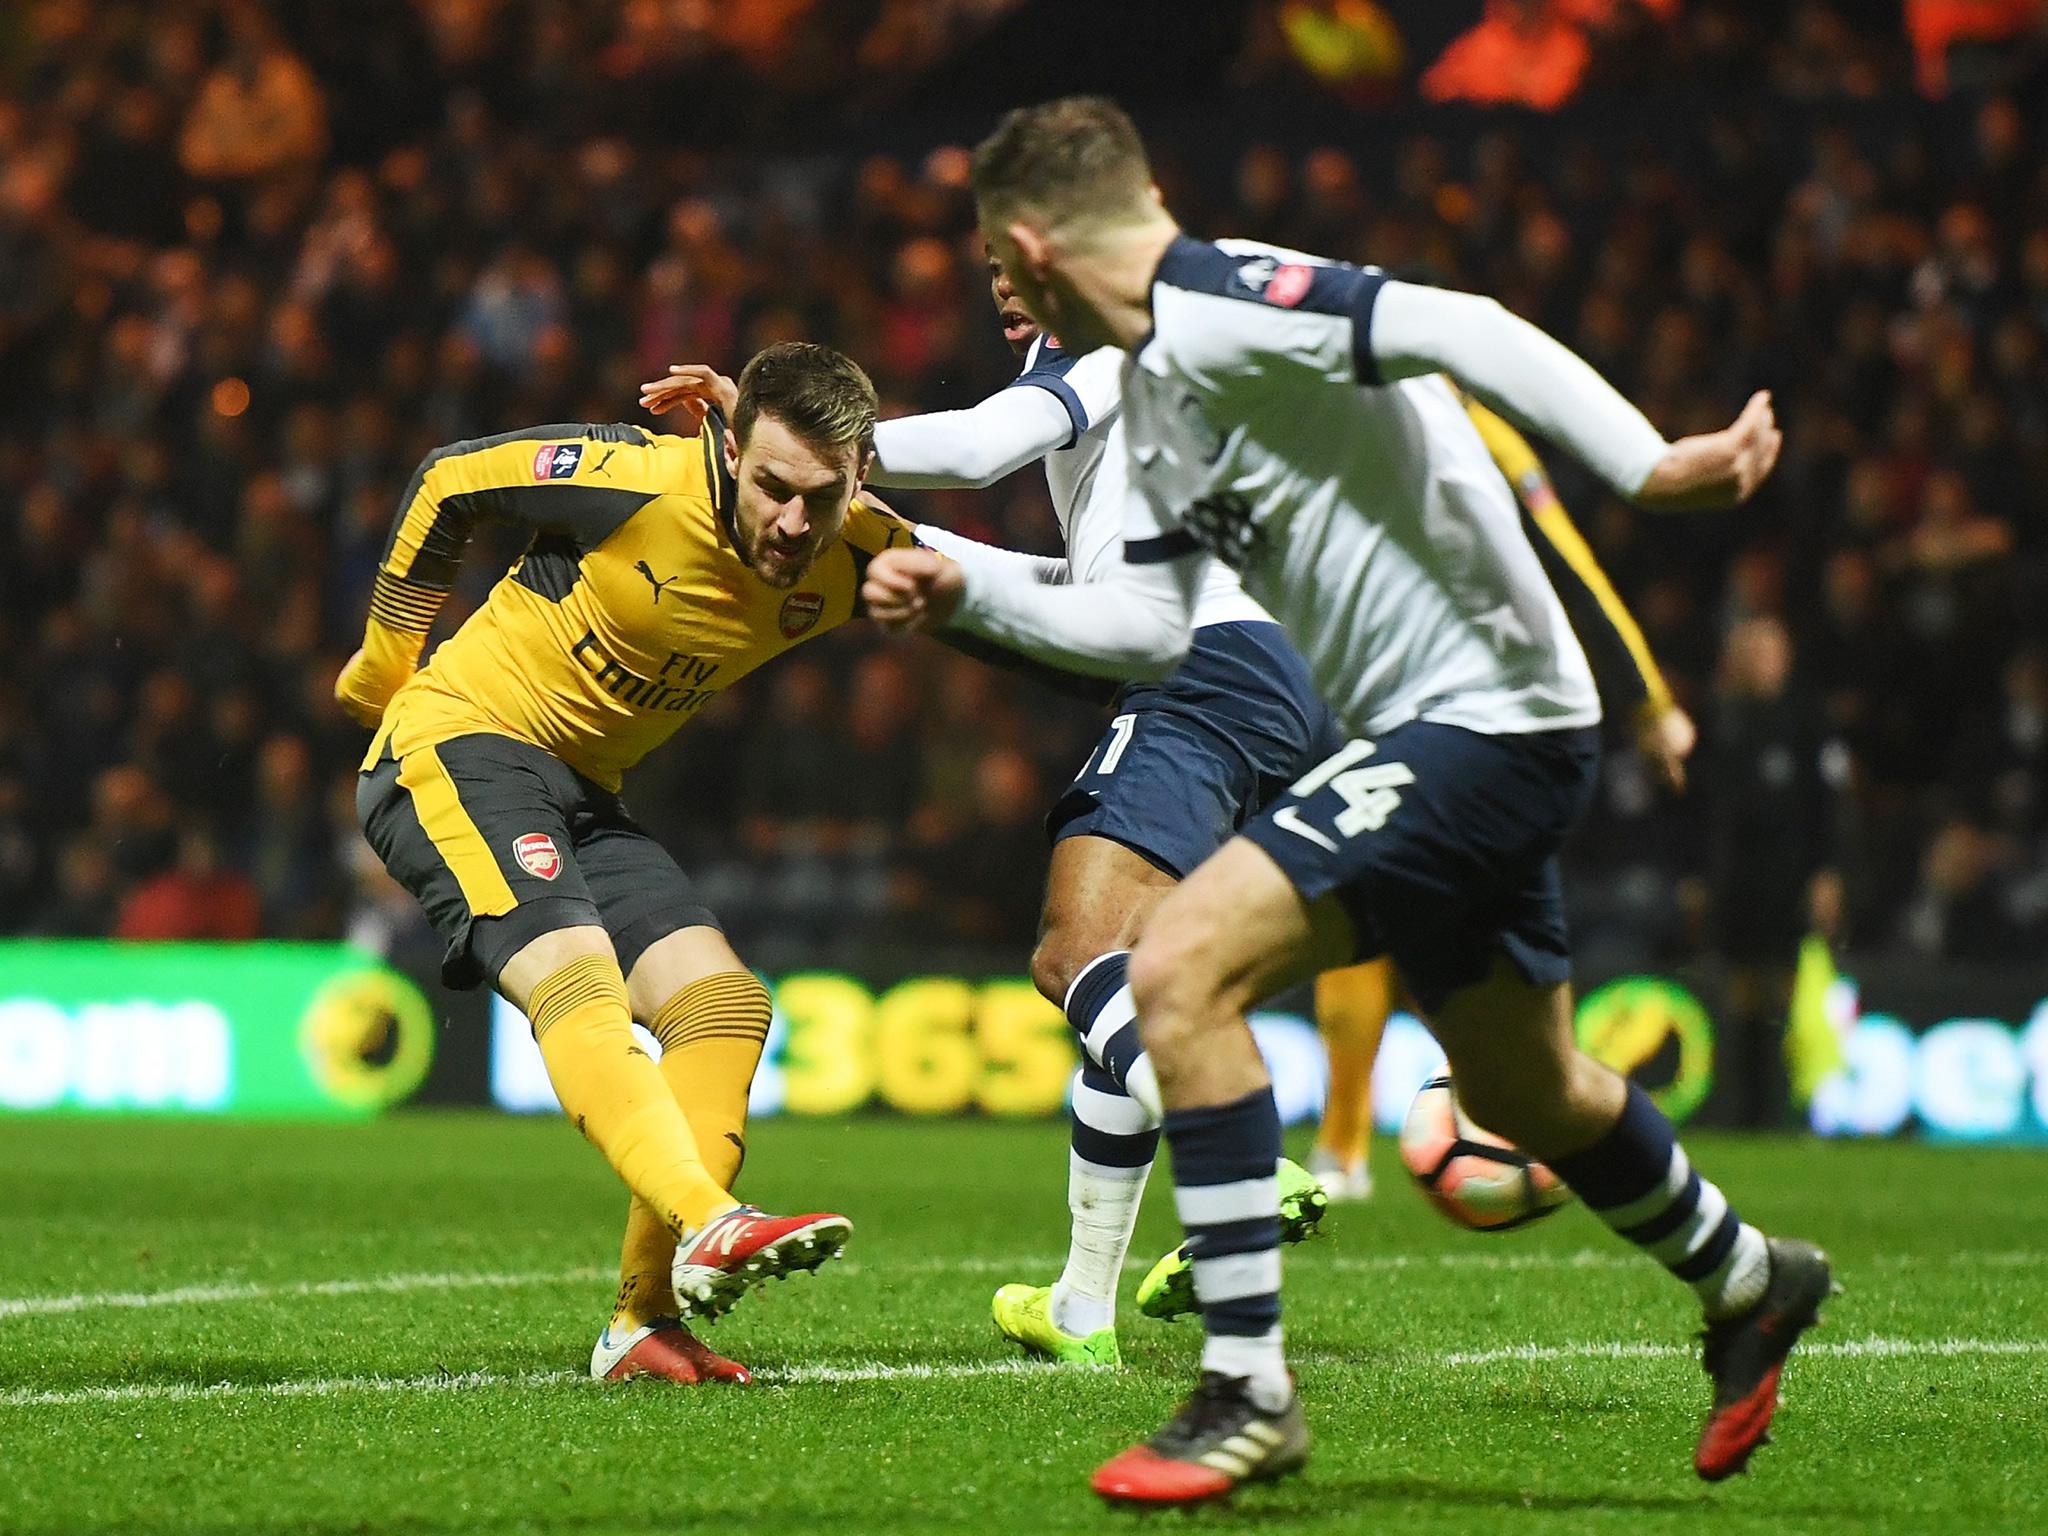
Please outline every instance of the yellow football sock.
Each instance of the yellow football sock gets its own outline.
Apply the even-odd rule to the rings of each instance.
[[[1329,1058],[1329,1089],[1316,1143],[1348,1165],[1365,1158],[1371,1131],[1371,1080],[1373,1067],[1393,999],[1392,964],[1381,960],[1321,973],[1316,980],[1315,1006],[1318,1025],[1324,1036]]]
[[[557,1096],[576,1129],[598,1147],[636,1196],[673,1232],[696,1227],[737,1203],[707,1170],[689,1123],[657,1067],[634,1040],[624,980],[614,959],[588,955],[562,967],[532,988],[526,1009]]]
[[[734,1183],[744,1158],[744,1136],[749,1088],[769,1027],[772,1008],[767,990],[751,972],[719,972],[683,987],[659,1009],[648,1027],[664,1047],[659,1071],[688,1118],[709,1174],[728,1188]],[[629,1329],[676,1312],[670,1273],[677,1238],[642,1201],[633,1201],[622,1247],[620,1284],[612,1325]]]

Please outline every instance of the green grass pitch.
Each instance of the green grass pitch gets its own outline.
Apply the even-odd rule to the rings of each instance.
[[[558,1122],[421,1112],[363,1128],[0,1120],[0,1532],[915,1532],[1038,1533],[1127,1528],[1139,1517],[1103,1511],[1084,1487],[1097,1461],[1155,1426],[1190,1380],[1198,1332],[1126,1317],[1124,1372],[1071,1374],[1018,1366],[988,1323],[988,1294],[1008,1279],[1050,1279],[1065,1229],[1060,1126],[864,1119],[758,1125],[745,1191],[771,1208],[842,1208],[858,1226],[848,1260],[749,1300],[709,1336],[776,1382],[748,1389],[602,1388],[579,1378],[608,1302],[623,1197],[595,1155]],[[2009,1532],[2048,1529],[2048,1160],[2041,1151],[1747,1141],[1698,1135],[1694,1156],[1762,1224],[1824,1241],[1848,1288],[1790,1371],[1776,1438],[1746,1478],[1710,1490],[1688,1468],[1706,1385],[1692,1356],[1690,1298],[1577,1210],[1505,1238],[1460,1234],[1429,1212],[1383,1156],[1378,1200],[1332,1214],[1327,1237],[1288,1255],[1287,1323],[1319,1448],[1306,1474],[1195,1519],[1256,1529],[1450,1533]],[[1149,1261],[1174,1235],[1162,1177],[1133,1258]]]

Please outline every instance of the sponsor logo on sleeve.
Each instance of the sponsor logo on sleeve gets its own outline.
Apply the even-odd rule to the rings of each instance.
[[[580,443],[546,444],[537,450],[533,462],[533,476],[536,481],[572,478],[581,462],[584,445]]]
[[[532,876],[552,882],[560,872],[562,863],[560,853],[550,836],[536,832],[522,835],[513,841],[512,848],[517,863]]]
[[[1285,308],[1294,308],[1307,296],[1314,281],[1314,268],[1301,264],[1286,264],[1278,267],[1266,283],[1263,296],[1267,302]]]

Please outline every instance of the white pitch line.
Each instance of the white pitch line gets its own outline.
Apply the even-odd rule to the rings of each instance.
[[[797,1385],[895,1381],[946,1380],[994,1376],[1029,1376],[1068,1379],[1113,1367],[1099,1366],[1066,1369],[1048,1362],[1020,1359],[946,1363],[937,1365],[872,1363],[845,1365],[801,1365],[765,1369],[757,1374],[757,1379],[775,1384]]]
[[[207,1385],[175,1383],[145,1383],[64,1390],[18,1389],[0,1393],[0,1407],[64,1407],[150,1401],[201,1401],[237,1397],[315,1398],[354,1393],[424,1393],[467,1390],[484,1387],[532,1387],[557,1385],[589,1380],[585,1373],[561,1371],[504,1374],[480,1371],[409,1377],[354,1376],[247,1383],[223,1382]]]
[[[588,1267],[538,1272],[487,1273],[469,1272],[406,1273],[358,1278],[284,1283],[229,1283],[187,1286],[157,1291],[78,1293],[0,1299],[0,1319],[21,1316],[44,1316],[113,1309],[133,1309],[232,1302],[402,1293],[432,1290],[520,1288],[588,1281],[612,1276],[613,1270]]]
[[[1645,1268],[1650,1262],[1641,1253],[1618,1244],[1612,1248],[1524,1252],[1331,1253],[1326,1242],[1287,1250],[1291,1264],[1344,1273],[1381,1273],[1411,1270],[1445,1270],[1501,1273]],[[1043,1253],[1006,1257],[978,1256],[913,1260],[901,1263],[848,1265],[893,1273],[1023,1274],[1061,1266],[1065,1255]],[[1935,1254],[1891,1254],[1858,1261],[1856,1268],[1917,1268],[1933,1266],[1972,1268],[2015,1268],[2048,1266],[2048,1249],[2003,1251],[1964,1250]],[[1136,1257],[1126,1260],[1126,1271],[1142,1272],[1152,1267],[1153,1258]]]
[[[158,1290],[0,1297],[0,1320],[156,1307],[393,1294],[435,1290],[530,1288],[611,1279],[611,1268],[584,1266],[548,1271],[516,1272],[427,1272],[301,1282],[222,1282]],[[1524,1253],[1474,1252],[1356,1254],[1329,1253],[1320,1244],[1294,1259],[1299,1266],[1352,1274],[1442,1270],[1510,1273],[1644,1268],[1646,1259],[1624,1248]],[[1065,1259],[1058,1254],[1031,1254],[1008,1257],[970,1256],[955,1258],[843,1262],[838,1268],[844,1274],[1029,1274],[1058,1267]],[[2048,1250],[1961,1251],[1928,1255],[1900,1254],[1872,1257],[1857,1268],[2019,1268],[2048,1266]],[[1150,1260],[1132,1259],[1125,1269],[1139,1271],[1150,1268]]]
[[[2048,1355],[2048,1340],[1953,1339],[1913,1340],[1872,1336],[1864,1338],[1802,1344],[1799,1357],[1865,1358],[1983,1356],[1987,1357]],[[1505,1363],[1554,1363],[1587,1360],[1620,1360],[1690,1358],[1697,1353],[1696,1347],[1643,1342],[1608,1342],[1550,1346],[1522,1345],[1490,1350],[1454,1353],[1442,1357],[1441,1364],[1452,1367],[1486,1366]]]
[[[208,1401],[227,1398],[321,1398],[349,1394],[429,1393],[494,1388],[523,1388],[592,1385],[586,1373],[574,1371],[542,1371],[519,1373],[477,1371],[404,1377],[352,1376],[246,1383],[140,1383],[60,1390],[18,1389],[0,1392],[0,1408],[53,1408],[149,1402]],[[892,1364],[877,1362],[770,1367],[756,1373],[756,1380],[769,1386],[941,1380],[1032,1375],[1069,1380],[1087,1374],[1041,1362],[1006,1359],[936,1364]]]
[[[421,1394],[494,1388],[588,1387],[589,1377],[573,1370],[506,1373],[480,1371],[403,1377],[354,1376],[247,1383],[143,1383],[62,1390],[18,1389],[0,1392],[0,1409],[95,1406],[142,1402],[182,1402],[237,1398],[321,1398],[350,1394]],[[934,1364],[868,1363],[799,1365],[765,1368],[756,1379],[767,1385],[795,1386],[882,1382],[917,1382],[996,1377],[1028,1377],[1072,1383],[1093,1374],[1031,1361],[1008,1359]],[[1923,1340],[1873,1337],[1806,1346],[1801,1356],[1840,1358],[2048,1356],[2048,1340],[1941,1339]],[[1469,1367],[1516,1363],[1689,1358],[1694,1350],[1676,1345],[1620,1341],[1559,1346],[1524,1346],[1437,1356],[1430,1362],[1438,1366]],[[1331,1357],[1316,1357],[1315,1364],[1342,1364]]]

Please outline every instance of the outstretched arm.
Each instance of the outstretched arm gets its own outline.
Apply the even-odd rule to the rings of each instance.
[[[1043,585],[1061,585],[1070,581],[1070,565],[1065,559],[1030,554],[984,543],[931,524],[915,524],[914,535],[919,544],[938,551],[971,571],[979,570],[988,581],[1010,580]]]
[[[1113,416],[1120,403],[1122,354],[1106,348],[1076,359],[1046,340],[1034,343],[1028,367],[1012,384],[971,409],[888,420],[877,425],[876,465],[870,477],[884,485],[934,488],[987,485],[1055,451],[1073,446],[1083,432]]]
[[[875,436],[875,462],[868,478],[884,486],[911,488],[984,487],[1070,444],[1074,430],[1067,408],[1050,391],[1010,387],[967,409],[891,419],[877,424]]]
[[[413,674],[434,622],[454,584],[473,527],[484,521],[521,521],[534,528],[567,530],[592,545],[658,493],[644,476],[614,464],[603,480],[592,480],[593,471],[613,453],[646,463],[657,441],[635,426],[566,422],[453,444],[434,451],[422,461],[403,497],[376,574],[363,644],[345,665],[334,687],[337,700],[357,722],[375,728],[390,698]]]
[[[1371,359],[1382,382],[1442,371],[1509,419],[1566,447],[1618,491],[1648,507],[1671,510],[1731,505],[1748,499],[1774,466],[1781,443],[1768,392],[1757,392],[1732,427],[1668,443],[1633,405],[1569,348],[1486,297],[1386,280],[1370,305],[1369,336]]]
[[[894,550],[879,555],[869,566],[862,597],[870,615],[893,630],[960,630],[1065,671],[1126,680],[1162,678],[1176,666],[1189,645],[1192,613],[1207,555],[1198,553],[1155,564],[1119,566],[1108,580],[1068,586],[1048,586],[946,559],[933,550]]]

